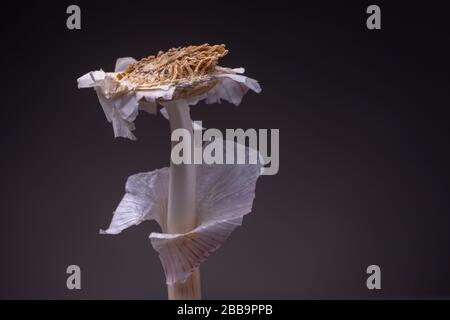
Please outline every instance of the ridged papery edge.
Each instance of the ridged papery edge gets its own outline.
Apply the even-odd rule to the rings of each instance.
[[[238,217],[228,220],[218,220],[203,224],[196,228],[190,232],[182,234],[151,233],[150,237],[153,248],[158,252],[166,277],[166,283],[169,285],[179,282],[184,282],[200,265],[204,261],[215,251],[220,248],[229,236],[236,228],[242,224],[243,217]]]

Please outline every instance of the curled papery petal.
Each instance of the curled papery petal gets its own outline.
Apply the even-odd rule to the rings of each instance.
[[[130,226],[137,225],[146,220],[156,220],[161,226],[165,225],[166,206],[167,202],[168,178],[169,173],[167,168],[161,169],[146,173],[140,173],[129,177],[125,186],[126,193],[113,214],[113,218],[107,230],[99,230],[103,234],[117,234]]]
[[[215,73],[214,77],[215,76],[218,80],[218,84],[206,93],[206,103],[210,104],[215,103],[220,103],[223,99],[235,105],[239,105],[241,102],[243,97],[248,91],[250,89],[257,93],[261,92],[261,88],[259,84],[256,80],[242,75],[230,73]]]
[[[158,252],[166,277],[167,284],[172,284],[176,282],[184,282],[201,263],[224,243],[233,230],[242,224],[243,216],[251,211],[255,193],[256,183],[260,173],[261,164],[259,154],[256,150],[244,147],[231,141],[224,141],[224,157],[226,157],[226,152],[233,148],[236,161],[238,149],[242,148],[240,152],[245,152],[245,164],[224,164],[196,165],[197,174],[196,197],[196,213],[199,224],[193,231],[183,234],[152,233],[150,237],[153,247]]]
[[[101,70],[97,71],[93,71],[86,74],[79,78],[78,78],[77,82],[78,84],[78,88],[88,88],[98,86],[100,86],[106,75],[106,73]]]
[[[102,71],[95,71],[86,74],[78,79],[78,84],[79,88],[94,88],[97,94],[98,99],[108,121],[112,123],[113,127],[114,136],[127,138],[131,140],[136,140],[136,136],[131,132],[135,130],[134,122],[140,110],[145,111],[151,114],[156,114],[157,108],[157,99],[171,100],[176,87],[167,86],[163,86],[149,90],[135,92],[131,89],[120,86],[121,94],[115,95],[110,93],[117,89],[117,83],[111,80],[112,76]],[[123,62],[118,62],[119,66],[122,67]]]
[[[114,214],[110,227],[102,233],[116,234],[129,227],[140,223],[145,220],[154,219],[159,223],[163,232],[159,233],[151,233],[150,237],[152,245],[159,255],[166,277],[166,283],[171,284],[185,281],[194,270],[209,256],[222,245],[235,228],[241,225],[243,217],[251,211],[255,193],[256,184],[262,164],[257,151],[227,140],[221,141],[224,149],[223,155],[225,160],[227,154],[233,147],[234,155],[234,163],[236,163],[238,152],[244,152],[245,164],[201,164],[195,165],[196,173],[196,197],[195,201],[197,225],[192,231],[182,234],[166,234],[167,208],[170,168],[165,168],[146,173],[141,173],[131,176],[127,182],[125,195]]]
[[[114,100],[106,98],[101,92],[99,88],[95,88],[98,98],[106,117],[108,121],[112,123],[115,137],[125,137],[131,140],[136,140],[136,139],[132,132],[135,128],[133,122],[127,120],[121,115],[120,110],[115,107]]]
[[[178,282],[184,282],[196,268],[224,243],[233,230],[242,224],[242,216],[241,218],[219,221],[214,221],[203,224],[188,233],[182,234],[151,233],[150,237],[153,248],[158,252],[166,277],[166,283],[169,285]]]

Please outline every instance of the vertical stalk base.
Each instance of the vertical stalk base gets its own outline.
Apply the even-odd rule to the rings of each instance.
[[[176,283],[172,285],[168,285],[168,296],[169,300],[201,300],[200,271],[198,267],[188,279],[183,283]]]

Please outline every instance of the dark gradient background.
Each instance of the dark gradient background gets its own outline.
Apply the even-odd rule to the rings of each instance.
[[[118,56],[142,57],[176,46],[205,43],[225,43],[231,51],[221,64],[232,67],[245,66],[248,75],[260,81],[264,91],[260,94],[249,93],[238,108],[227,103],[206,106],[202,103],[192,109],[192,117],[213,128],[280,128],[280,170],[277,176],[263,176],[258,182],[253,211],[225,244],[201,266],[203,295],[206,299],[427,298],[450,298],[449,137],[449,12],[444,2],[376,1],[382,8],[382,31],[367,31],[365,9],[373,2],[299,1],[296,7],[279,1],[266,4],[235,2],[185,3],[146,1],[113,2],[74,1],[82,8],[82,31],[66,30],[66,1],[2,4],[1,24],[2,74],[0,261],[0,299],[166,299],[163,270],[147,236],[159,226],[149,221],[115,236],[98,236],[98,229],[109,224],[112,212],[124,194],[124,183],[129,175],[169,165],[169,128],[165,118],[141,114],[136,121],[138,142],[113,138],[112,126],[107,122],[93,90],[77,90],[76,78],[97,67],[111,72]],[[377,263],[382,268],[382,291],[369,291],[366,287],[366,266]],[[76,264],[82,268],[82,291],[66,290],[66,266]]]

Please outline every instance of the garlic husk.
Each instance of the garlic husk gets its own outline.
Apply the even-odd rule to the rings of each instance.
[[[255,193],[256,183],[260,173],[261,163],[251,164],[244,164],[195,164],[196,176],[195,204],[196,208],[195,214],[197,219],[196,226],[188,232],[176,234],[167,232],[167,208],[170,174],[169,168],[158,169],[150,172],[136,174],[129,177],[126,186],[126,192],[115,212],[109,228],[100,232],[106,234],[116,234],[133,225],[137,225],[146,220],[156,220],[160,225],[162,232],[152,232],[150,237],[153,248],[158,252],[166,277],[166,284],[171,284],[183,282],[215,251],[223,245],[226,240],[235,229],[242,224],[243,217],[251,211]],[[237,148],[237,143],[230,141],[224,141],[224,158],[227,148]],[[247,160],[252,158],[251,153],[257,153],[256,150],[245,147],[246,156]]]
[[[140,111],[145,111],[152,114],[156,113],[158,104],[180,98],[179,94],[184,87],[192,85],[192,83],[183,81],[173,85],[167,84],[145,88],[137,87],[126,81],[117,80],[116,75],[136,60],[130,57],[116,59],[116,72],[106,72],[102,70],[92,71],[77,79],[79,88],[94,88],[97,93],[98,98],[107,119],[112,124],[115,137],[123,137],[136,141],[136,136],[131,132],[135,130],[134,122]],[[250,90],[259,93],[262,89],[257,81],[241,74],[246,70],[242,68],[229,68],[217,67],[216,71],[204,76],[204,82],[214,84],[205,87],[206,92],[201,91],[195,92],[199,94],[181,96],[188,105],[194,105],[203,99],[207,104],[220,103],[223,99],[235,105],[239,105],[244,95]]]

